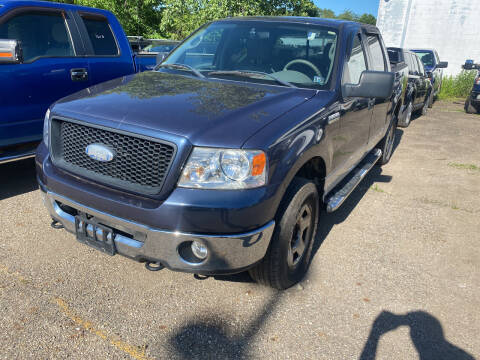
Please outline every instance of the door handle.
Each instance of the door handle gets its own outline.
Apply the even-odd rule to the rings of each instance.
[[[76,69],[71,69],[70,74],[71,72],[71,80],[74,81],[84,81],[88,80],[88,73],[87,69],[83,68],[74,68]]]

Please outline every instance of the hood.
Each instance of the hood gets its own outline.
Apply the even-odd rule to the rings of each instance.
[[[151,133],[162,132],[184,137],[196,146],[239,147],[253,134],[286,112],[311,98],[317,92],[313,90],[261,85],[245,82],[226,81],[215,79],[203,79],[158,72],[145,72],[117,79],[94,86],[58,101],[52,109],[53,114],[116,128],[141,129]]]

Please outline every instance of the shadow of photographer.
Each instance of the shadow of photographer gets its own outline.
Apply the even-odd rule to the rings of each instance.
[[[413,343],[419,355],[420,360],[475,360],[475,358],[460,348],[452,344],[445,339],[443,329],[440,321],[433,316],[423,311],[417,311],[408,313],[404,315],[397,315],[387,311],[383,311],[375,320],[373,324],[368,338],[365,344],[359,360],[375,360],[380,337],[385,334],[396,329],[401,326],[408,326],[410,329],[410,335]]]

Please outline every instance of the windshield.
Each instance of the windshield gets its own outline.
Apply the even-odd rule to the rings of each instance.
[[[435,65],[435,60],[432,52],[423,52],[415,51],[421,60],[425,67],[434,67]]]
[[[200,29],[173,51],[170,55],[162,64],[167,66],[157,67],[157,71],[183,71],[173,69],[167,65],[178,64],[187,65],[207,77],[226,78],[233,80],[280,84],[293,84],[294,86],[321,89],[328,86],[333,71],[337,41],[337,34],[335,30],[324,27],[296,24],[285,24],[249,21],[233,22],[212,23]]]

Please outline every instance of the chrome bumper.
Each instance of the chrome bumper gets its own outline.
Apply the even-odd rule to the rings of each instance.
[[[62,204],[81,212],[89,214],[104,225],[118,231],[114,238],[115,245],[118,253],[138,261],[150,261],[159,262],[171,270],[209,275],[240,272],[260,261],[265,256],[275,225],[273,220],[261,228],[248,233],[229,235],[209,235],[189,234],[178,232],[165,231],[148,227],[138,223],[116,217],[80,204],[74,201],[49,191],[43,192],[44,202],[52,218],[61,223],[68,232],[75,233],[75,217],[61,208]],[[207,246],[209,254],[206,259],[199,263],[186,261],[179,253],[179,249],[184,243],[197,241]]]

